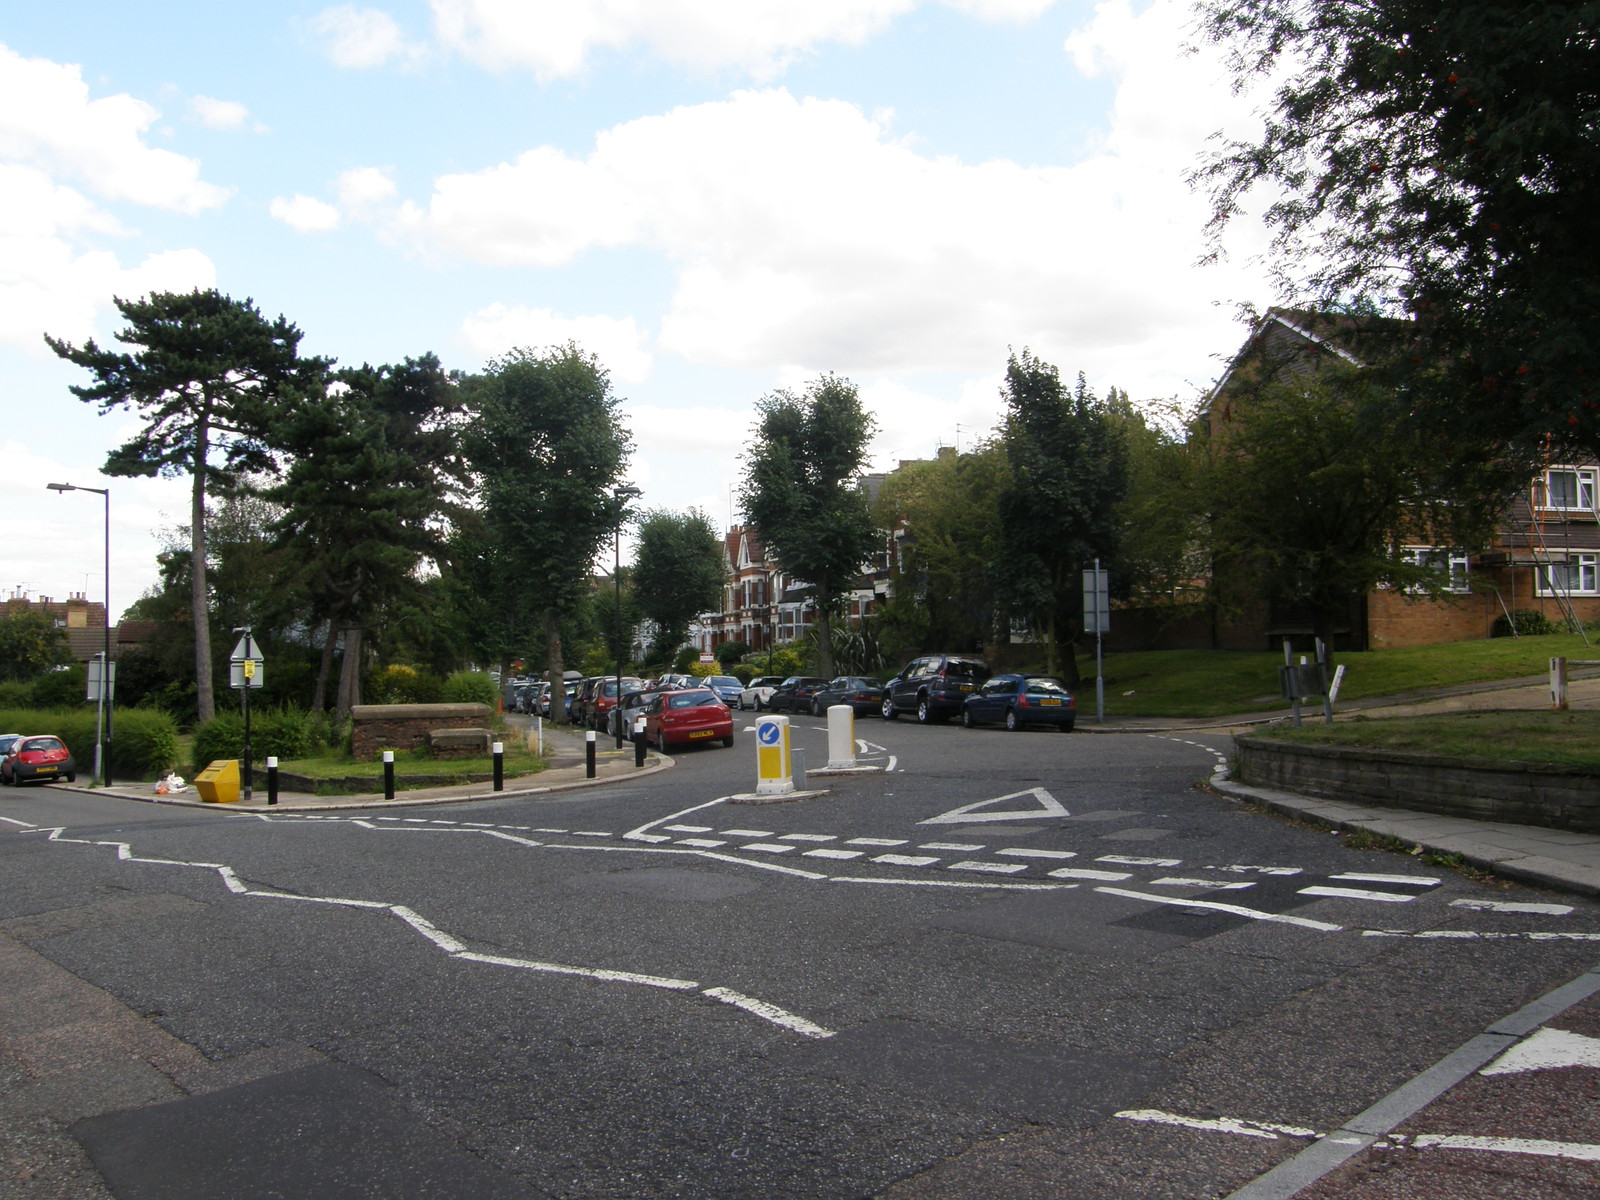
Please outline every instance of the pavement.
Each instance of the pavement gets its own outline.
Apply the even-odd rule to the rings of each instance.
[[[1456,856],[1474,868],[1535,887],[1600,897],[1600,835],[1431,814],[1341,801],[1243,785],[1221,772],[1209,781],[1218,791],[1297,819],[1329,828],[1395,838],[1418,853]],[[594,775],[589,775],[583,733],[570,727],[546,725],[541,733],[550,766],[539,773],[505,780],[502,792],[485,783],[403,791],[391,799],[379,792],[335,797],[280,791],[276,805],[269,805],[262,776],[250,801],[227,805],[228,810],[255,812],[329,812],[521,797],[613,783],[624,777],[638,778],[672,767],[671,756],[648,750],[643,766],[636,766],[633,746],[618,750],[610,737],[597,737]],[[1403,716],[1442,712],[1550,708],[1549,680],[1544,676],[1456,686],[1339,703],[1336,720],[1360,714]],[[1281,709],[1206,719],[1115,718],[1100,724],[1081,712],[1077,730],[1098,735],[1201,731],[1233,733],[1289,719]],[[1600,711],[1600,661],[1568,664],[1568,704],[1571,711]],[[211,808],[190,788],[176,795],[156,796],[148,783],[82,790],[134,800]],[[1306,722],[1321,720],[1320,709],[1308,707],[1302,714]]]

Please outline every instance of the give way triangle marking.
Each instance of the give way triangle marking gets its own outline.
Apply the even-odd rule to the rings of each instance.
[[[970,804],[922,821],[918,824],[953,824],[964,823],[973,818],[989,821],[1036,819],[1044,817],[1064,817],[1070,814],[1048,791],[1040,787]],[[1021,809],[991,811],[988,807],[1023,798],[1031,799],[1037,806]]]

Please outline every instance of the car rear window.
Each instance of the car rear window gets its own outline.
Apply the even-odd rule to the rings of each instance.
[[[990,673],[986,664],[981,661],[950,658],[946,668],[946,674],[968,675],[986,678]]]
[[[669,706],[674,709],[679,709],[712,705],[720,705],[720,699],[712,693],[696,691],[670,694],[668,698]]]
[[[1042,694],[1065,695],[1070,691],[1060,681],[1052,678],[1028,678],[1027,683],[1027,691],[1031,694]]]
[[[25,745],[26,750],[43,751],[65,749],[64,744],[56,737],[37,737],[28,739]]]

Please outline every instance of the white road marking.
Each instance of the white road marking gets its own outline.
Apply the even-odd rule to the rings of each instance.
[[[1172,877],[1165,877],[1150,881],[1150,886],[1169,886],[1196,887],[1217,890],[1239,890],[1252,888],[1257,885],[1253,882],[1234,882]]]
[[[305,895],[262,889],[246,889],[230,866],[215,863],[135,856],[129,842],[65,838],[65,827],[45,829],[10,820],[24,827],[18,832],[45,832],[50,843],[113,847],[119,860],[148,865],[173,866],[216,871],[229,892],[246,897],[293,901],[386,912],[398,918],[451,958],[463,961],[681,991],[701,989],[699,982],[603,968],[589,968],[477,953],[467,950],[464,944],[406,906],[377,901]],[[702,993],[801,1035],[816,1038],[833,1036],[832,1032],[768,1003],[722,988],[709,988]],[[460,832],[479,833],[486,830],[472,829]],[[826,877],[796,871],[820,879]]]
[[[845,844],[882,847],[902,846],[908,844],[908,839],[857,838],[847,839]]]
[[[1008,875],[1027,870],[1026,864],[1009,864],[981,862],[968,860],[952,863],[949,869]]]
[[[1514,1074],[1523,1072],[1571,1067],[1600,1067],[1600,1039],[1547,1027],[1539,1029],[1479,1071],[1484,1075]]]
[[[981,852],[985,847],[981,845],[933,842],[918,845],[918,849],[972,853]]]
[[[649,832],[653,827],[681,819],[692,813],[723,804],[728,797],[719,797],[710,801],[695,805],[647,822],[621,835],[624,840],[639,840],[640,836]]]
[[[712,849],[727,845],[727,841],[719,839],[689,838],[677,839],[677,844]]]
[[[832,876],[828,880],[835,883],[850,884],[965,889],[1049,891],[1074,890],[1080,885],[1074,884],[1059,884],[997,881],[990,882],[960,881],[927,878],[913,879],[886,877]]]
[[[780,840],[793,841],[800,841],[818,843],[824,843],[838,840],[837,835],[801,833],[783,834]]]
[[[617,835],[607,831],[599,831],[573,830],[569,836],[603,838],[612,838]]]
[[[1472,910],[1508,913],[1556,915],[1569,915],[1575,910],[1569,905],[1494,901],[1492,900],[1458,899],[1451,902],[1451,906]]]
[[[1403,930],[1362,930],[1362,937],[1406,938],[1420,940],[1518,940],[1541,941],[1600,941],[1600,933],[1526,931],[1520,932],[1489,932],[1458,930],[1407,931]]]
[[[1340,932],[1346,927],[1285,914],[1272,913],[1224,903],[1193,898],[1180,898],[1148,894],[1124,889],[1108,887],[1096,887],[1096,892],[1179,907],[1200,908],[1272,923],[1279,923],[1326,932]]]
[[[1217,1132],[1273,1140],[1283,1136],[1299,1138],[1318,1138],[1322,1136],[1318,1131],[1299,1127],[1227,1117],[1209,1119],[1188,1117],[1156,1110],[1125,1110],[1114,1114],[1116,1118],[1145,1123],[1162,1124],[1210,1132]]]
[[[670,832],[693,833],[704,833],[711,832],[714,827],[708,826],[675,824],[661,827]]]
[[[1443,881],[1438,878],[1397,875],[1348,872],[1330,876],[1332,880],[1352,882],[1384,883],[1424,887],[1436,887]]]
[[[725,836],[731,838],[766,838],[775,836],[774,831],[767,831],[744,829],[726,829],[719,831]]]
[[[1587,1144],[1515,1138],[1458,1135],[1423,1134],[1415,1137],[1411,1145],[1420,1149],[1449,1149],[1518,1154],[1595,1162],[1600,1161],[1600,1146]]]
[[[1114,872],[1082,868],[1063,868],[1047,872],[1049,877],[1067,879],[1096,880],[1111,882],[1124,881],[1132,878],[1131,873]]]
[[[701,994],[741,1009],[807,1037],[820,1039],[835,1036],[834,1032],[765,1002],[720,987],[701,990]]]
[[[864,856],[865,851],[855,851],[832,848],[820,848],[804,851],[804,856],[825,858],[836,860],[850,860]]]
[[[639,841],[651,844],[657,844],[672,841],[671,837],[664,835],[642,834],[636,834],[632,837]]]
[[[790,853],[797,848],[792,844],[752,842],[742,845],[739,849],[746,851],[752,851],[776,854]]]
[[[1165,868],[1172,868],[1182,865],[1182,860],[1172,859],[1113,855],[1100,856],[1095,861],[1105,863],[1130,866],[1147,866]]]
[[[931,865],[940,861],[939,857],[929,856],[915,856],[895,854],[885,854],[874,857],[871,861],[887,865],[919,867]]]
[[[1076,852],[1021,848],[1004,848],[996,851],[996,854],[1004,856],[1046,860],[1064,860],[1074,858],[1078,856]]]
[[[1064,817],[1070,814],[1046,789],[1040,787],[1001,796],[967,805],[919,822],[924,825],[937,824],[965,824],[974,819],[985,821],[1035,819],[1047,817]],[[1021,810],[987,811],[990,806],[1025,797],[1035,800],[1035,806]]]
[[[1286,877],[1298,875],[1303,873],[1303,868],[1291,867],[1279,867],[1248,865],[1228,865],[1224,866],[1212,866],[1204,869],[1208,870],[1241,874],[1254,873],[1277,877]]]
[[[1299,894],[1313,896],[1368,900],[1372,901],[1396,903],[1405,903],[1413,901],[1417,897],[1412,895],[1347,888],[1319,886],[1311,886],[1297,890]]]

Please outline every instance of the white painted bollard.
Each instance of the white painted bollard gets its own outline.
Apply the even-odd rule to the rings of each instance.
[[[1550,661],[1550,688],[1553,711],[1563,711],[1568,709],[1567,679],[1566,670],[1567,660],[1563,657],[1551,657]]]
[[[756,719],[756,736],[758,781],[756,795],[785,795],[794,792],[795,788],[792,772],[789,718],[781,715],[762,715]]]
[[[833,705],[827,708],[829,769],[852,769],[856,766],[854,728],[854,708],[849,705]]]

